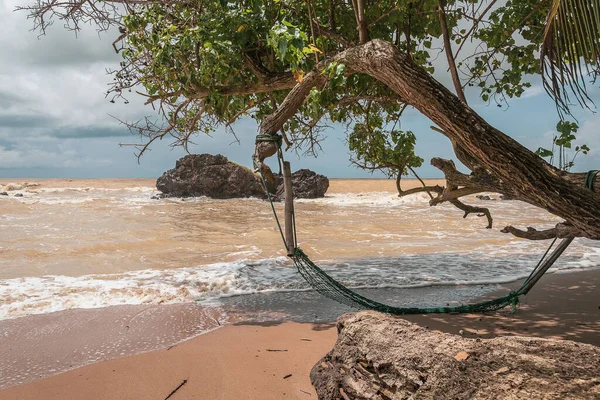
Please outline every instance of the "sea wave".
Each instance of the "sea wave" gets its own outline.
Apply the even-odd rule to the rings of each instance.
[[[397,193],[385,192],[362,192],[358,193],[345,193],[327,194],[324,198],[310,199],[301,199],[295,200],[299,203],[308,203],[330,205],[343,207],[352,206],[387,207],[399,206],[407,204],[422,203],[427,204],[430,199],[426,193],[419,193],[406,196],[400,198]]]
[[[99,192],[110,193],[126,192],[133,193],[141,192],[150,193],[155,192],[158,190],[152,187],[146,186],[131,187],[121,188],[104,188],[92,187],[86,186],[88,187],[36,187],[32,189],[28,188],[24,190],[33,193],[67,193],[71,192],[78,193]]]
[[[60,276],[27,277],[0,281],[0,319],[4,319],[76,308],[93,308],[124,304],[147,304],[180,303],[198,300],[214,301],[224,297],[261,293],[311,290],[310,286],[302,279],[288,259],[280,257],[256,261],[239,261],[165,270],[145,270],[116,274],[101,274],[76,277]],[[524,277],[532,270],[537,261],[536,257],[525,254],[508,257],[491,257],[481,254],[429,254],[424,255],[389,258],[371,258],[338,262],[322,262],[321,267],[347,287],[368,289],[379,288],[395,288],[402,289],[443,286],[458,286],[498,284],[511,282]],[[566,257],[552,271],[574,270],[600,266],[600,248],[590,248],[582,257]]]

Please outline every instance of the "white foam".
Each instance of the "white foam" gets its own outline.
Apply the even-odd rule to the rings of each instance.
[[[92,308],[123,304],[144,304],[181,303],[196,300],[212,300],[224,297],[264,292],[310,290],[309,286],[285,257],[257,261],[240,261],[164,270],[145,270],[116,274],[88,275],[79,277],[59,276],[28,277],[0,281],[0,319],[4,319],[74,308]],[[410,288],[432,286],[453,286],[494,284],[510,282],[526,276],[536,264],[538,258],[524,253],[491,258],[488,254],[449,254],[439,253],[389,258],[371,258],[334,263],[322,261],[317,263],[326,271],[346,286],[354,288]],[[584,256],[568,257],[550,271],[583,269],[600,266],[600,248],[586,248]]]
[[[57,188],[49,187],[41,187],[34,189],[28,189],[27,191],[38,193],[65,193],[72,192],[77,193],[100,192],[110,193],[127,192],[137,193],[139,192],[150,193],[157,192],[156,188],[145,186],[141,186],[139,187],[113,188],[82,187],[61,187]]]
[[[400,197],[396,194],[388,192],[363,192],[359,193],[344,193],[327,195],[323,198],[313,199],[298,199],[297,202],[302,203],[312,203],[345,207],[346,206],[390,207],[399,206],[408,204],[423,203],[427,205],[430,199],[426,193],[421,193]]]
[[[193,268],[183,268],[168,270],[145,270],[118,274],[88,275],[80,277],[60,276],[27,277],[0,281],[0,319],[12,318],[25,315],[50,312],[73,308],[92,308],[123,304],[150,304],[188,302],[197,299],[241,294],[270,289],[265,282],[255,282],[244,270],[253,266],[240,261],[231,263],[219,263]],[[278,259],[265,260],[264,264],[272,266],[282,262]]]
[[[155,188],[149,187],[109,188],[81,187],[62,187],[58,188],[46,187],[37,187],[31,185],[27,186],[23,186],[19,189],[14,189],[10,196],[0,196],[15,201],[27,204],[62,205],[67,205],[82,204],[97,201],[109,201],[119,203],[120,205],[138,207],[143,204],[154,203],[159,205],[164,203],[158,202],[150,198],[154,195],[160,193]],[[18,193],[24,197],[13,197]]]
[[[36,183],[20,182],[22,183],[8,183],[4,185],[0,185],[0,191],[19,191],[27,188],[36,187],[40,186],[40,184]]]

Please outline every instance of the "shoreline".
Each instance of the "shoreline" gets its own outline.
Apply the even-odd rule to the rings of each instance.
[[[334,345],[336,335],[335,324],[324,320],[317,322],[271,322],[253,323],[240,321],[186,340],[178,344],[135,355],[117,354],[116,358],[91,364],[46,378],[0,390],[0,399],[12,399],[159,398],[165,398],[184,378],[188,382],[178,391],[179,398],[228,398],[265,399],[288,398],[305,399],[315,395],[308,380],[309,369]],[[524,335],[551,338],[560,338],[600,345],[600,300],[597,295],[600,282],[600,269],[546,275],[523,301],[515,314],[505,311],[487,315],[466,314],[462,315],[434,314],[402,317],[433,330],[475,338],[484,338],[502,335]],[[160,310],[158,320],[168,321],[162,326],[168,331],[178,330],[167,323],[179,312],[166,306],[149,306],[141,315],[151,315]],[[92,326],[83,326],[76,334],[82,344],[89,346],[98,335],[112,339]],[[41,347],[54,348],[55,354],[69,352],[53,341],[45,341]],[[520,282],[516,281],[485,298],[504,294]],[[152,327],[149,333],[155,333],[161,329],[152,318],[147,318],[147,327]],[[14,342],[15,350],[22,351],[28,346],[26,342]],[[198,307],[190,315],[200,316],[199,309],[206,313],[207,308]],[[62,342],[71,343],[72,339],[62,332]],[[284,352],[266,352],[267,347],[273,350],[288,350]],[[218,325],[218,318],[204,316]],[[109,308],[99,310],[99,315],[108,313]],[[97,315],[92,320],[102,322],[102,318]],[[137,334],[148,333],[143,327]],[[189,322],[189,315],[179,323]],[[37,340],[31,336],[29,346]],[[59,324],[60,320],[46,313]],[[293,377],[282,378],[291,372]],[[140,322],[145,318],[135,317]]]
[[[28,184],[30,189],[41,188],[71,188],[92,187],[95,189],[126,189],[132,187],[145,187],[156,190],[156,178],[0,178],[0,186],[12,184],[19,185]],[[327,194],[353,193],[374,191],[375,192],[386,192],[397,193],[396,184],[395,179],[385,178],[327,178],[331,181]],[[408,189],[422,185],[417,178],[402,178],[404,189]],[[430,185],[444,184],[445,178],[423,178],[423,181]],[[352,183],[360,183],[361,188],[357,188]],[[27,189],[26,185],[23,189]]]

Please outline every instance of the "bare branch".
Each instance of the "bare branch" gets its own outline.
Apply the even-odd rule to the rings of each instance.
[[[573,226],[566,223],[559,223],[553,228],[540,231],[532,227],[528,227],[527,230],[522,230],[509,225],[500,231],[504,233],[509,233],[517,237],[532,240],[544,240],[557,238],[578,237],[583,237],[585,234]]]
[[[493,220],[490,212],[488,208],[473,206],[462,203],[459,199],[455,199],[453,200],[449,200],[449,202],[464,212],[463,218],[465,218],[472,213],[476,213],[478,217],[486,216],[488,222],[487,229],[491,229],[493,224]]]
[[[469,30],[464,36],[466,38],[471,37],[471,35],[481,22],[482,20],[485,16],[491,9],[497,1],[498,0],[492,0],[488,5],[484,11],[478,17],[474,19],[473,24]],[[463,40],[460,44],[455,54],[454,53],[455,58],[457,57],[467,40]]]
[[[459,189],[455,187],[446,188],[438,185],[434,186],[426,186],[424,182],[415,174],[423,186],[404,190],[401,187],[401,174],[399,174],[396,180],[396,184],[399,195],[401,197],[422,192],[427,192],[432,199],[429,201],[430,206],[435,206],[447,201],[464,212],[463,218],[466,218],[470,213],[475,213],[479,216],[486,216],[488,221],[488,225],[486,228],[491,229],[493,220],[489,211],[489,209],[465,204],[458,199],[459,197],[479,192],[480,191],[467,188]],[[431,193],[437,193],[437,197],[433,198]]]

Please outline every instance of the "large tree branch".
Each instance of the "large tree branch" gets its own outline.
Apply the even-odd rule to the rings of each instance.
[[[385,84],[438,125],[446,134],[473,157],[504,185],[508,186],[516,193],[518,198],[545,209],[570,221],[587,236],[600,239],[600,219],[597,211],[600,207],[600,197],[584,188],[575,186],[556,173],[554,168],[528,149],[490,125],[443,86],[392,45],[384,41],[374,40],[365,45],[348,50],[349,63],[355,71],[369,74]]]
[[[411,60],[409,56],[402,53],[391,43],[376,39],[363,45],[352,48],[340,53],[331,59],[345,64],[351,72],[368,74],[386,85],[395,92],[407,103],[413,106],[439,126],[447,137],[454,141],[474,158],[484,168],[484,172],[475,171],[483,176],[494,177],[496,183],[505,189],[499,191],[544,209],[567,220],[589,238],[600,239],[600,196],[580,186],[573,185],[565,174],[560,174],[542,159],[513,139],[494,128],[447,89]],[[275,114],[265,119],[261,127],[261,132],[276,132],[302,103],[310,90],[309,85],[298,84],[290,93]],[[314,77],[310,87],[326,79]],[[316,75],[323,77],[319,72],[311,72]],[[303,93],[301,100],[296,96]]]
[[[295,114],[297,110],[304,102],[313,87],[324,84],[327,80],[326,76],[317,69],[306,74],[301,82],[296,84],[276,110],[270,115],[264,118],[261,124],[260,131],[263,134],[273,134],[280,130],[287,121]]]

